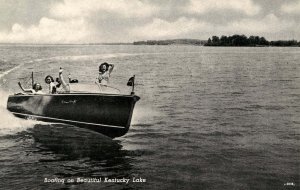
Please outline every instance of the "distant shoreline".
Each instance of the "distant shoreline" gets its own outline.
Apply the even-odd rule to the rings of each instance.
[[[249,38],[244,35],[238,35],[236,34],[232,36],[224,36],[224,35],[220,37],[216,36],[213,36],[207,40],[189,39],[183,39],[161,40],[155,40],[139,41],[133,42],[133,45],[187,45],[204,46],[225,47],[300,47],[300,42],[299,42],[295,40],[287,40],[269,41],[264,38],[265,37],[255,36],[250,36]]]
[[[155,45],[164,46],[169,46],[171,45],[176,46],[180,46],[184,45],[189,46],[201,46],[224,47],[300,47],[300,41],[293,40],[289,40],[267,41],[264,37],[254,36],[250,36],[249,38],[244,35],[234,35],[232,36],[223,36],[219,37],[217,36],[213,36],[207,40],[191,39],[178,39],[156,40],[135,41],[133,42],[122,42],[100,43],[0,43],[0,46],[91,46],[104,45],[102,46],[109,45],[136,45],[157,46]]]
[[[137,41],[133,42],[133,45],[191,45],[204,46],[207,42],[207,40],[189,39],[171,39],[169,40],[153,40],[141,41]]]
[[[77,45],[88,45],[86,46],[92,45],[90,46],[97,45],[133,45],[133,43],[0,43],[0,45],[35,45],[40,46],[44,45],[51,46],[57,46],[72,45],[76,46]]]

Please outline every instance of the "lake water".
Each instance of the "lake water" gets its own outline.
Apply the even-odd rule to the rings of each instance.
[[[82,45],[64,46],[32,46],[28,45],[18,46],[9,46],[1,45],[0,51],[0,189],[244,189],[298,189],[300,184],[300,53],[300,48],[275,48],[268,47],[252,48],[236,48],[185,46],[86,46]],[[45,91],[44,77],[49,74],[57,76],[59,67],[63,67],[66,76],[70,73],[82,83],[94,82],[98,72],[98,66],[105,61],[116,65],[109,83],[127,94],[131,91],[126,85],[128,78],[136,74],[136,94],[142,97],[135,107],[131,128],[125,136],[112,140],[100,134],[70,126],[59,124],[54,124],[16,118],[6,110],[7,95],[19,91],[17,81],[29,86],[32,70],[35,80],[40,81]],[[119,182],[104,182],[105,178],[110,179],[129,179],[129,183]],[[141,178],[147,182],[132,182]]]

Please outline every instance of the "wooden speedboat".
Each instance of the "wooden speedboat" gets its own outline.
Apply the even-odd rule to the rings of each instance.
[[[70,91],[69,93],[47,94],[27,94],[21,93],[8,96],[7,109],[15,115],[15,116],[23,118],[31,118],[47,122],[51,122],[68,124],[93,130],[103,134],[112,138],[118,137],[126,134],[129,129],[135,104],[140,98],[133,93],[133,92],[129,95],[103,93],[75,92]]]

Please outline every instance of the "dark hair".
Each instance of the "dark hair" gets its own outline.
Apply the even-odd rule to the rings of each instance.
[[[56,82],[59,84],[56,84],[56,86],[58,89],[61,85],[61,82],[59,78],[56,78]]]
[[[33,86],[34,91],[35,90],[42,90],[42,86],[38,83],[34,83]],[[37,89],[37,85],[39,85],[39,88]]]
[[[49,84],[47,81],[48,78],[50,78],[51,82],[54,82],[54,80],[52,76],[51,75],[47,75],[45,78],[45,83]]]
[[[108,70],[109,64],[106,62],[102,63],[99,67],[99,72],[101,72],[102,73],[107,71]],[[104,66],[106,66],[106,67],[104,70]]]

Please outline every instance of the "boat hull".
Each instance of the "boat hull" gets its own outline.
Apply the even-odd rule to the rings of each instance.
[[[101,133],[112,138],[121,136],[127,133],[129,129],[133,111],[135,104],[139,99],[139,97],[134,95],[95,94],[74,94],[71,93],[67,94],[56,94],[34,95],[15,95],[9,96],[6,108],[18,117],[25,118],[32,118],[43,121],[68,124],[93,130]]]

